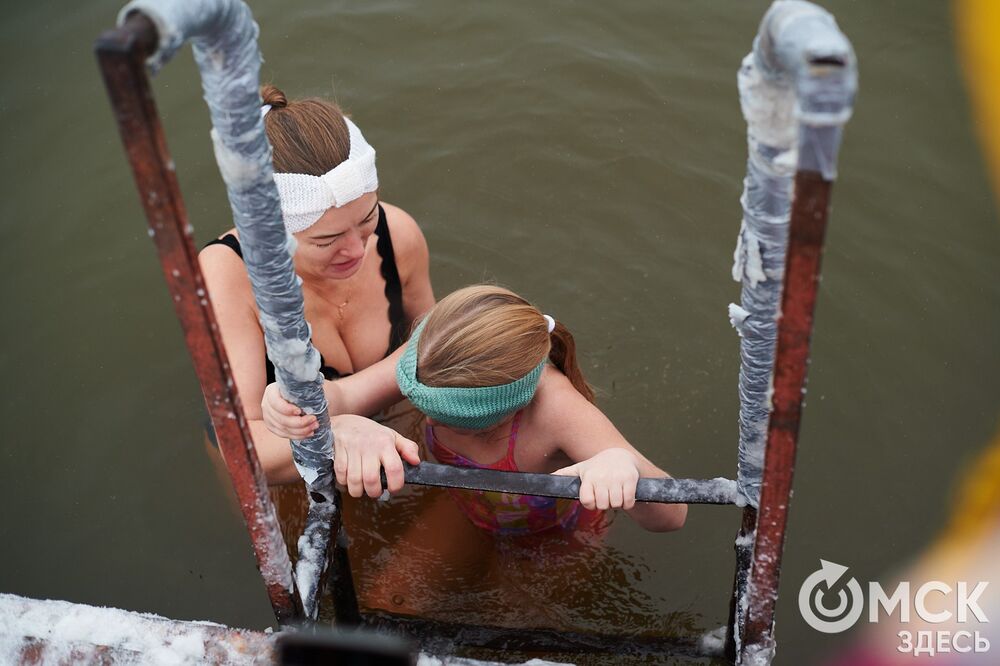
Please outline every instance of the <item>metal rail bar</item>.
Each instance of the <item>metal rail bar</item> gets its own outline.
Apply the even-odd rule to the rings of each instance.
[[[211,119],[213,147],[243,248],[243,255],[268,350],[284,394],[318,418],[320,426],[307,440],[291,442],[292,458],[308,487],[310,502],[336,504],[332,465],[333,442],[319,367],[319,354],[311,343],[309,326],[305,320],[302,295],[289,251],[292,241],[283,223],[279,196],[272,175],[271,153],[260,112],[259,77],[261,57],[257,44],[258,27],[244,0],[132,0],[119,12],[119,23],[136,12],[146,16],[156,27],[159,39],[145,64],[155,72],[190,40]],[[329,507],[308,512],[307,521],[322,517],[338,523],[324,526],[311,525],[312,540],[303,540],[295,575],[307,619],[315,619],[322,577],[330,562],[327,556],[329,541],[339,531],[339,512]],[[201,305],[210,309],[209,297],[202,293]]]
[[[753,546],[757,517],[756,509],[747,505],[743,510],[741,526],[734,544],[736,559],[733,586],[726,629],[724,652],[725,656],[730,663],[736,663],[739,652],[738,642],[744,634],[746,616],[747,588],[753,556]]]
[[[630,635],[611,635],[535,628],[531,629],[443,622],[409,616],[402,616],[379,612],[363,614],[364,625],[377,629],[404,633],[419,643],[429,653],[453,653],[456,646],[482,649],[531,653],[606,654],[620,658],[624,656],[634,657],[664,655],[690,657],[717,656],[702,648],[700,635],[670,636]]]
[[[808,365],[813,316],[820,277],[820,264],[832,183],[816,172],[800,171],[796,174],[786,271],[786,284],[782,300],[774,377],[773,410],[770,417],[761,494],[748,588],[750,592],[743,643],[744,655],[748,647],[773,644],[773,625],[802,406]]]
[[[227,359],[212,309],[208,303],[190,226],[146,72],[145,59],[155,49],[158,37],[152,22],[137,12],[120,28],[100,35],[94,48],[149,226],[149,234],[157,249],[163,273],[201,386],[217,437],[253,546],[254,553],[277,620],[284,625],[301,616],[301,606],[295,593],[291,565]]]
[[[331,501],[310,502],[304,531],[298,542],[299,558],[294,571],[306,618],[315,619],[319,611],[321,595],[329,582],[332,594],[333,616],[338,624],[356,625],[361,621],[346,548],[346,537],[343,531],[340,493],[335,493]]]
[[[327,582],[332,598],[334,618],[338,622],[345,625],[355,625],[360,624],[361,618],[356,591],[350,566],[348,550],[348,537],[342,525],[330,549],[331,553],[331,571]],[[339,507],[340,499],[339,493],[336,500]]]
[[[574,499],[579,497],[580,479],[576,477],[534,473],[511,472],[459,467],[425,462],[417,466],[405,465],[405,480],[407,484],[500,492],[548,497]],[[641,478],[638,482],[636,492],[636,501],[662,503],[680,503],[729,505],[737,503],[736,481],[722,478],[708,479]],[[383,470],[383,488],[386,483]]]
[[[843,128],[852,113],[857,84],[857,64],[851,45],[830,13],[804,0],[781,0],[774,2],[762,20],[752,53],[745,58],[738,77],[741,106],[748,125],[749,160],[743,200],[744,217],[733,275],[742,281],[741,306],[731,306],[730,317],[741,334],[740,433],[737,486],[748,505],[739,535],[728,648],[738,663],[767,664],[774,656],[774,617],[808,361],[823,242]],[[746,557],[751,540],[749,569]]]

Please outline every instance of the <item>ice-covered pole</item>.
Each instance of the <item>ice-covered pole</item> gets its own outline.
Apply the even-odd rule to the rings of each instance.
[[[751,53],[746,56],[738,73],[740,104],[748,126],[748,160],[742,204],[743,218],[734,256],[733,277],[742,284],[740,305],[730,304],[730,318],[741,337],[739,452],[737,481],[739,492],[750,506],[758,506],[767,429],[771,405],[771,384],[791,209],[796,171],[817,172],[826,182],[836,178],[836,161],[843,127],[852,111],[857,84],[857,69],[851,44],[840,31],[832,15],[813,4],[798,0],[777,0],[765,15]]]
[[[741,335],[740,412],[740,442],[737,479],[740,496],[749,504],[736,545],[738,563],[728,652],[740,664],[768,664],[774,654],[774,617],[796,448],[809,356],[809,345],[820,272],[820,261],[842,128],[851,115],[857,84],[857,69],[852,47],[830,14],[810,3],[797,0],[777,0],[765,15],[752,51],[743,62],[738,77],[741,105],[748,124],[749,165],[742,200],[744,215],[734,263],[734,278],[742,282],[741,306],[730,305],[730,318]]]
[[[319,428],[308,440],[292,443],[292,456],[314,499],[333,501],[332,436],[322,386],[319,355],[312,345],[309,327],[304,318],[302,294],[292,263],[294,240],[284,228],[278,192],[272,177],[271,149],[266,136],[260,110],[259,75],[261,56],[257,45],[258,27],[243,0],[133,0],[119,12],[120,25],[132,12],[139,11],[154,22],[159,36],[158,48],[146,62],[155,74],[187,40],[191,41],[213,127],[211,133],[217,162],[225,184],[261,321],[268,352],[285,393],[291,401],[319,417]]]

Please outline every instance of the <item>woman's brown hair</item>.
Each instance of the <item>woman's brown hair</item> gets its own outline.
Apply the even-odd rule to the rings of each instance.
[[[488,285],[474,285],[454,292],[438,302],[428,315],[419,342],[417,372],[420,382],[428,386],[474,388],[506,384],[524,377],[546,357],[568,378],[576,389],[590,402],[594,402],[594,392],[585,380],[576,359],[575,344],[572,334],[558,320],[552,333],[548,334],[548,324],[542,313],[523,298],[504,288]]]
[[[281,90],[271,84],[261,86],[262,103],[272,107],[264,117],[265,130],[273,149],[273,165],[276,172],[321,176],[346,160],[350,151],[349,131],[342,111],[335,103],[315,98],[289,101]]]

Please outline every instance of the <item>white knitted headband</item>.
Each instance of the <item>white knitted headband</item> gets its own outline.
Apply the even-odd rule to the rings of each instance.
[[[274,179],[279,193],[285,226],[289,233],[297,233],[310,227],[331,207],[341,207],[378,188],[378,182],[375,164],[376,151],[366,142],[359,128],[345,115],[345,121],[349,131],[350,149],[346,160],[321,176],[290,173],[274,173]],[[261,111],[263,117],[270,109],[270,105],[264,105]]]

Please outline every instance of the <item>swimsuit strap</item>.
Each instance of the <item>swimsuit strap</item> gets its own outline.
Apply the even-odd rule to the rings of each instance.
[[[239,256],[242,261],[243,256],[240,244],[235,235],[228,233],[221,238],[214,239],[205,244],[204,247],[208,247],[214,245],[223,245],[228,247]]]
[[[581,516],[591,516],[577,500],[504,493],[493,491],[466,490],[449,488],[448,492],[459,508],[474,525],[488,532],[509,536],[533,534],[556,528],[565,529],[574,529],[579,525]],[[490,469],[511,472],[519,472],[514,458],[515,446],[523,412],[518,411],[512,420],[506,456],[489,465],[483,465],[457,454],[436,439],[434,429],[430,424],[426,424],[426,441],[428,451],[442,464],[481,469]],[[600,520],[604,512],[594,512],[593,516]],[[589,523],[597,523],[588,517]]]
[[[511,461],[514,467],[516,467],[516,463],[514,463],[514,450],[518,434],[520,422],[523,410],[518,410],[514,417],[508,442],[507,456]]]
[[[385,283],[384,294],[388,302],[388,318],[391,326],[388,350],[385,355],[387,357],[405,342],[409,332],[403,306],[401,281],[396,263],[394,251],[384,208],[378,203],[379,217],[375,232],[377,236],[376,249],[381,258],[380,271]]]
[[[519,409],[513,420],[505,456],[492,463],[486,464],[479,463],[454,451],[439,441],[432,425],[425,421],[425,441],[430,451],[439,462],[446,464],[484,469],[499,469],[507,471],[519,471],[515,460],[514,453],[522,413]]]

